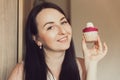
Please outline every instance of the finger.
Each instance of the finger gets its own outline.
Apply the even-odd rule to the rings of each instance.
[[[86,37],[82,36],[82,44],[83,56],[85,57],[87,55],[86,52],[87,48],[85,40],[85,38]]]
[[[102,51],[102,45],[100,37],[98,36],[97,44],[99,48],[100,51]]]
[[[104,45],[104,49],[103,53],[106,54],[107,54],[108,50],[108,48],[105,42],[104,41],[103,47]]]
[[[94,47],[95,49],[99,49],[98,41],[94,42]]]
[[[83,51],[86,51],[87,49],[87,47],[84,35],[82,37],[82,45]]]

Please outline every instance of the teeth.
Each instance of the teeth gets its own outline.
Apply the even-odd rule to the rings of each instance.
[[[68,39],[65,37],[59,40],[60,41],[64,41]]]
[[[65,38],[64,38],[59,41],[63,41],[67,39]]]

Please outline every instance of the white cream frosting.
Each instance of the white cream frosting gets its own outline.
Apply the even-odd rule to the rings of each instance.
[[[87,27],[94,27],[93,23],[92,22],[88,22],[86,26]]]

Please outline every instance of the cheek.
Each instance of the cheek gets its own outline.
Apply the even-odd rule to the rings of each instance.
[[[56,35],[56,33],[50,32],[49,33],[43,34],[40,35],[41,41],[43,44],[51,43],[54,42]]]
[[[72,29],[70,25],[70,30],[69,28],[71,35],[72,33]]]
[[[69,25],[65,27],[67,28],[66,29],[68,33],[72,35],[72,29],[70,25]]]

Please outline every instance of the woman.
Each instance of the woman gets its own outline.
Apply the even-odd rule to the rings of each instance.
[[[26,51],[25,58],[23,62],[18,64],[17,65],[11,74],[9,78],[9,80],[22,80],[24,77],[24,80],[96,80],[97,63],[105,56],[107,52],[107,47],[105,43],[104,46],[104,50],[102,49],[102,45],[99,37],[98,35],[98,40],[99,41],[95,42],[94,48],[90,50],[90,49],[87,48],[84,36],[83,37],[82,43],[84,55],[84,60],[75,57],[75,55],[72,42],[72,30],[68,20],[63,11],[56,5],[51,3],[45,2],[33,8],[28,17],[26,27]]]

